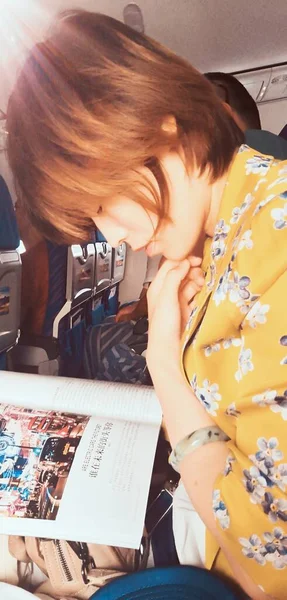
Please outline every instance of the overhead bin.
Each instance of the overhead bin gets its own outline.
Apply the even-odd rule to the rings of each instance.
[[[234,73],[235,77],[245,86],[250,94],[257,103],[267,102],[287,98],[287,64],[283,65],[275,66],[269,68],[265,68],[241,73]]]

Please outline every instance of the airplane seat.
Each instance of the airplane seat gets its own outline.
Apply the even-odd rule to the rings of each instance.
[[[125,273],[126,257],[127,248],[124,242],[112,250],[112,286],[110,290],[109,295],[107,302],[108,307],[106,312],[108,317],[117,314],[119,307],[119,284],[123,281]]]
[[[117,314],[119,306],[119,284],[124,278],[126,258],[126,244],[122,243],[117,248],[113,248],[109,245],[101,232],[97,229],[96,234],[96,275],[95,279],[96,283],[94,294],[92,316],[92,325],[98,325],[107,317],[111,317]]]
[[[43,308],[43,321],[39,332],[29,331],[29,326],[24,329],[20,336],[18,345],[13,350],[11,354],[12,360],[11,365],[13,370],[17,371],[49,375],[58,375],[60,372],[60,365],[61,361],[59,341],[58,338],[53,336],[53,327],[54,321],[64,305],[66,300],[67,259],[68,253],[68,246],[58,246],[46,240],[44,249],[48,267],[47,287],[46,304]],[[45,265],[40,264],[44,271]],[[25,269],[23,269],[23,274],[25,277]],[[41,257],[38,252],[37,256]]]
[[[62,308],[65,302],[66,298],[67,270],[68,250],[68,246],[59,246],[47,241],[47,246],[49,270],[49,277],[48,298],[46,310],[43,327],[43,335],[47,337],[53,336],[53,326],[55,318]]]
[[[7,353],[17,342],[19,334],[20,318],[21,273],[21,260],[17,249],[20,243],[20,239],[12,200],[7,186],[2,176],[0,176],[0,370],[6,369],[7,365]]]
[[[30,335],[26,332],[20,338],[18,346],[13,350],[13,370],[50,375],[57,375],[76,376],[80,371],[81,357],[86,326],[86,306],[91,297],[94,285],[95,257],[95,249],[94,244],[77,244],[69,247],[56,245],[46,241],[49,273],[48,278],[48,290],[44,321],[40,335]]]
[[[112,248],[108,243],[105,238],[99,230],[96,230],[95,239],[95,269],[94,286],[92,298],[91,317],[90,325],[92,326],[101,324],[105,318],[108,307],[108,302],[112,280]]]
[[[81,376],[83,350],[86,331],[91,320],[91,304],[94,287],[95,273],[95,246],[93,240],[90,243],[74,245],[69,248],[68,253],[67,273],[66,302],[62,310],[54,323],[54,336],[58,334],[62,361],[62,365],[61,374],[67,376]]]

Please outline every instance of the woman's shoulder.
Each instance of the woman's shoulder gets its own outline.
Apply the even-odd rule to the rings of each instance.
[[[232,169],[229,184],[231,189],[237,186],[239,198],[238,200],[239,207],[232,211],[233,217],[229,223],[244,225],[244,221],[252,217],[256,223],[259,219],[258,215],[261,213],[266,215],[278,204],[284,212],[278,220],[275,215],[274,229],[284,229],[287,225],[286,221],[287,215],[287,160],[281,161],[274,159],[274,157],[262,154],[246,145],[243,145],[239,150]]]
[[[283,176],[287,177],[287,160],[280,160],[269,154],[265,154],[243,143],[239,149],[234,161],[234,167],[231,172],[231,175],[235,177],[240,173],[242,176],[242,170],[252,185],[254,180],[263,178],[272,181],[277,178],[279,173]]]
[[[252,281],[254,289],[267,289],[283,273],[287,266],[287,161],[278,161],[271,157],[260,154],[244,145],[236,158],[228,184],[228,193],[225,198],[224,210],[221,215],[211,246],[211,260],[217,274],[217,278],[230,279],[233,272],[240,281]]]

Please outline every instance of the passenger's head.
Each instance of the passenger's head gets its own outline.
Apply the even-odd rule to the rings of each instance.
[[[156,250],[166,255],[171,245],[178,258],[187,255],[194,245],[206,216],[206,205],[209,186],[225,174],[237,148],[243,142],[243,135],[218,97],[212,85],[188,63],[151,39],[104,15],[82,11],[71,11],[60,18],[46,41],[33,48],[19,76],[9,102],[7,118],[8,138],[8,154],[18,192],[25,203],[33,224],[47,237],[60,242],[86,238],[95,222],[113,246],[125,239],[133,249],[143,246],[165,225],[165,237]],[[195,182],[192,195],[186,185]]]
[[[247,129],[261,129],[260,115],[255,101],[241,82],[236,78],[230,74],[218,72],[210,72],[205,74],[205,77],[214,85],[218,95],[224,103],[230,107],[233,116],[239,127],[244,131]]]

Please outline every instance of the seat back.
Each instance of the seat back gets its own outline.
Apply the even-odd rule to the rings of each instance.
[[[45,252],[41,253],[37,252],[33,257],[34,261],[39,260],[41,265],[37,265],[37,273],[41,273],[48,289],[47,290],[45,305],[43,308],[43,320],[42,329],[36,333],[33,329],[26,326],[20,337],[18,345],[14,348],[11,354],[12,368],[17,371],[24,372],[48,375],[58,375],[60,371],[60,350],[58,340],[58,335],[53,338],[53,329],[55,320],[65,305],[66,297],[67,263],[68,247],[55,245],[45,240]],[[29,275],[24,270],[28,268],[30,269],[34,267],[29,260],[28,264],[23,261],[23,273],[24,277]],[[48,276],[45,275],[48,268]],[[43,261],[44,255],[46,260]]]
[[[0,368],[6,368],[6,352],[16,343],[19,334],[20,316],[21,274],[21,261],[18,249],[20,241],[12,200],[8,189],[4,180],[0,175]]]
[[[43,335],[48,337],[53,335],[53,327],[56,316],[59,314],[66,301],[67,275],[68,247],[66,246],[59,246],[47,241],[47,246],[49,270],[48,297],[44,323],[43,326]]]
[[[95,246],[96,259],[95,270],[94,295],[98,295],[109,288],[110,288],[112,281],[112,247],[107,242],[103,241],[96,241]]]
[[[127,244],[123,243],[113,249],[112,254],[112,284],[114,285],[120,283],[124,278],[126,258],[126,245]]]
[[[94,288],[95,268],[95,247],[94,243],[80,245],[80,244],[70,246],[68,250],[67,276],[66,299],[71,302],[73,307],[77,306],[92,296]]]

